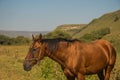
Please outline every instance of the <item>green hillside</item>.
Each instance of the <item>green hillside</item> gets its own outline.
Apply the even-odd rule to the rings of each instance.
[[[88,25],[87,24],[83,30],[77,33],[72,37],[74,38],[78,38],[79,39],[83,36],[87,34],[91,34],[93,32],[98,31],[102,29],[106,28],[110,29],[110,33],[103,36],[102,38],[108,40],[109,41],[118,48],[119,48],[120,42],[120,10],[114,12],[108,13],[104,15],[99,18],[93,19]]]
[[[108,13],[104,15],[99,18],[93,19],[87,26],[86,24],[86,28],[83,30],[77,33],[74,37],[75,38],[79,38],[85,34],[87,33],[91,33],[92,31],[99,30],[99,29],[107,27],[110,28],[111,32],[112,35],[114,33],[115,34],[120,32],[119,29],[120,31],[120,10],[118,10],[118,11],[110,13]]]

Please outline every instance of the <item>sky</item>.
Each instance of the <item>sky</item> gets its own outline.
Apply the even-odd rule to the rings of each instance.
[[[57,26],[64,24],[85,24],[89,23],[92,19],[97,18],[98,18],[104,14],[118,10],[120,10],[120,0],[0,0],[0,30],[7,30],[24,31],[50,31],[54,30]]]

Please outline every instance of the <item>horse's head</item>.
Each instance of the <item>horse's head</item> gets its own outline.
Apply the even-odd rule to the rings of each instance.
[[[42,35],[40,34],[38,39],[35,39],[33,35],[32,34],[33,41],[32,45],[30,47],[26,57],[25,58],[24,65],[23,63],[24,69],[24,70],[29,71],[31,70],[32,66],[34,66],[39,60],[43,59],[45,52],[45,44],[42,43]]]

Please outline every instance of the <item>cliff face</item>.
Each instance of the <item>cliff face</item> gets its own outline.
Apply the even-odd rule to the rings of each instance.
[[[54,31],[61,31],[64,32],[62,31],[66,32],[72,36],[73,36],[84,28],[86,24],[63,24],[65,25],[61,25],[57,27]]]
[[[65,25],[61,25],[56,28],[56,30],[60,30],[67,31],[77,29],[81,29],[87,24],[63,24]]]

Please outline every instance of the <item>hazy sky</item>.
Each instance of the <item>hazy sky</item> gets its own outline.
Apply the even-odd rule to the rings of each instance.
[[[58,25],[65,24],[76,24],[89,23],[92,19],[97,18],[101,16],[106,13],[112,12],[120,9],[120,0],[0,0],[0,30],[9,30],[26,31],[49,31],[55,29]]]

